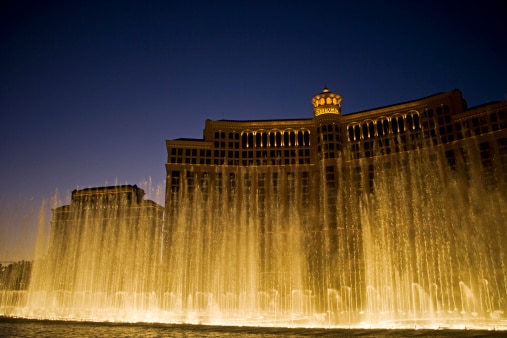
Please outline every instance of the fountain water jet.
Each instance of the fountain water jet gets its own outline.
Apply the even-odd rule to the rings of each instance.
[[[82,212],[90,229],[75,237],[67,233],[68,253],[36,262],[30,286],[26,291],[1,291],[0,315],[36,318],[235,325],[351,327],[456,326],[503,327],[507,298],[505,184],[500,178],[489,185],[478,161],[471,160],[463,168],[453,169],[447,166],[443,150],[437,147],[428,147],[408,153],[357,161],[356,167],[340,158],[336,159],[337,177],[335,189],[329,189],[318,176],[307,186],[302,186],[297,178],[301,175],[280,167],[265,169],[249,167],[235,169],[234,178],[207,188],[198,184],[191,188],[182,182],[174,224],[164,224],[164,243],[150,242],[155,238],[140,223],[137,231],[107,230],[101,234],[93,219]],[[308,187],[319,200],[322,207],[318,210],[305,207],[303,193]],[[477,147],[471,143],[466,150],[472,159],[477,155]],[[231,178],[229,169],[216,172],[224,178]],[[119,220],[128,218],[130,214],[122,214]]]

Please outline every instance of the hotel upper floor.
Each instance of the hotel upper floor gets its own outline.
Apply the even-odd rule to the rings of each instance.
[[[471,137],[495,140],[495,147],[500,148],[500,152],[507,153],[507,101],[488,103],[469,109],[459,90],[441,93],[411,101],[345,115],[341,115],[341,97],[326,88],[312,99],[314,111],[313,118],[281,120],[251,120],[245,121],[223,120],[206,120],[203,139],[178,139],[166,141],[168,153],[167,170],[176,170],[193,165],[195,171],[200,166],[268,166],[272,165],[311,166],[323,160],[341,158],[346,161],[353,161],[358,159],[393,154],[418,148],[427,145],[452,145]]]

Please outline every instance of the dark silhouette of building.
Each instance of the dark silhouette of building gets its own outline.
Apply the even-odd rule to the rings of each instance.
[[[123,185],[73,190],[71,198],[71,203],[54,209],[51,225],[51,232],[46,271],[52,271],[49,282],[53,289],[102,292],[111,291],[142,291],[153,290],[155,281],[155,268],[160,259],[160,242],[163,217],[163,207],[150,200],[144,200],[144,190],[134,185]]]

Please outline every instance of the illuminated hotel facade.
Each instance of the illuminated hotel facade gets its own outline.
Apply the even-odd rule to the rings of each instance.
[[[263,218],[263,204],[274,202],[261,197],[273,191],[297,206],[303,218],[315,219],[333,211],[340,179],[349,179],[357,182],[358,190],[373,192],[376,166],[381,162],[388,166],[392,161],[429,147],[445,155],[446,163],[452,170],[468,161],[463,146],[472,142],[480,155],[480,161],[487,172],[493,161],[500,163],[502,170],[491,174],[505,182],[507,170],[507,101],[491,103],[468,109],[459,89],[411,101],[345,115],[341,115],[341,96],[325,89],[313,98],[313,118],[281,120],[253,120],[245,121],[223,120],[206,120],[203,139],[178,139],[166,141],[168,156],[166,166],[166,210],[165,223],[169,232],[180,207],[182,199],[189,198],[196,192],[204,196],[215,194],[222,196],[253,191],[256,197],[256,207],[259,217]],[[217,198],[223,203],[231,198]]]
[[[364,313],[385,313],[412,317],[419,303],[423,318],[436,309],[433,304],[440,304],[443,313],[456,312],[465,286],[477,287],[483,313],[491,313],[492,303],[489,293],[499,295],[498,309],[505,310],[505,208],[507,173],[507,100],[468,108],[458,89],[412,101],[345,115],[341,115],[341,97],[326,88],[312,99],[314,117],[302,119],[242,121],[206,120],[203,138],[167,140],[166,185],[165,207],[144,199],[144,191],[136,186],[99,187],[73,191],[70,204],[53,209],[48,258],[44,266],[34,269],[30,291],[53,290],[53,303],[60,302],[66,308],[78,307],[95,309],[97,295],[103,304],[112,304],[123,311],[126,304],[151,304],[165,313],[211,313],[220,307],[220,313],[263,313],[274,318],[283,313],[311,316],[326,313],[330,323],[350,324],[362,320]],[[476,311],[476,304],[465,304],[461,298],[461,313]],[[415,300],[423,294],[425,301]]]

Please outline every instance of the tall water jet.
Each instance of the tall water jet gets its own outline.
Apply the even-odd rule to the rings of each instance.
[[[163,208],[152,201],[143,199],[144,191],[136,186],[118,186],[80,189],[72,192],[71,204],[52,209],[51,231],[49,247],[45,256],[35,261],[32,273],[32,279],[26,295],[26,302],[16,315],[38,318],[63,319],[120,320],[136,318],[139,311],[150,309],[152,294],[156,289],[158,268],[160,261],[160,243]],[[145,319],[144,313],[139,319]]]

